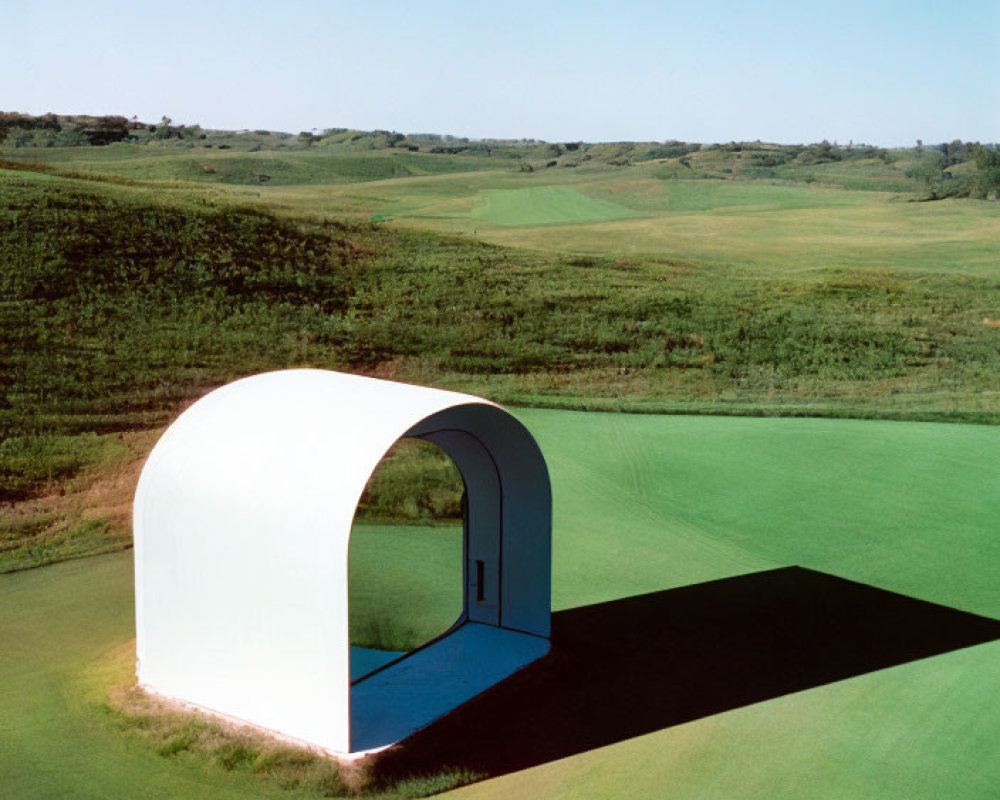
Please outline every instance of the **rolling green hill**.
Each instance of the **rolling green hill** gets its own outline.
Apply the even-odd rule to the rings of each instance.
[[[408,227],[476,235],[480,240],[549,253],[665,258],[735,268],[757,275],[797,274],[813,270],[838,269],[994,275],[1000,259],[1000,204],[977,200],[947,200],[936,203],[911,203],[912,196],[846,189],[816,184],[656,178],[654,168],[642,167],[614,171],[597,167],[572,171],[572,175],[479,173],[470,178],[449,175],[431,179],[408,179],[353,186],[349,198],[376,214],[393,217]],[[592,209],[578,219],[566,205],[567,191],[632,211]],[[337,201],[344,193],[335,191],[318,198],[316,207],[332,214],[347,212],[351,206]],[[531,197],[545,198],[548,211],[532,210]],[[304,211],[304,196],[295,205]]]
[[[977,173],[967,145],[918,151],[815,145],[488,141],[341,129],[299,134],[130,123],[122,118],[0,115],[0,574],[0,609],[0,797],[306,797],[343,788],[336,774],[313,775],[310,785],[280,789],[277,761],[305,775],[316,763],[224,742],[194,725],[160,736],[153,722],[104,708],[105,690],[132,674],[131,563],[122,553],[29,570],[39,565],[130,547],[129,504],[142,461],[162,429],[187,402],[229,379],[266,369],[324,367],[466,391],[515,405],[549,459],[555,494],[554,603],[562,610],[794,565],[999,619],[995,574],[1000,398],[1000,204],[983,199],[919,200],[971,192]],[[592,748],[458,791],[474,797],[883,798],[994,798],[1000,777],[994,751],[1000,728],[987,712],[1000,698],[993,643],[893,667]],[[427,503],[406,493],[430,462],[401,456],[370,495],[352,547],[352,638],[368,646],[403,649],[441,631],[456,616],[459,567],[455,527],[427,525],[433,510],[454,521],[455,491],[430,478]],[[469,778],[447,773],[391,788],[392,796],[416,796]],[[386,576],[404,589],[385,592]]]
[[[204,155],[267,157],[272,154],[293,162],[309,151],[315,163],[327,158],[427,155],[423,162],[431,172],[447,171],[447,164],[457,158],[469,168],[486,170],[511,166],[522,172],[556,173],[571,168],[600,165],[626,169],[636,165],[654,165],[659,178],[770,179],[809,183],[828,183],[839,187],[879,191],[916,191],[922,182],[912,171],[917,166],[957,172],[955,190],[968,191],[968,168],[975,155],[975,146],[956,142],[929,147],[928,151],[821,143],[801,145],[747,142],[708,144],[677,142],[547,142],[531,140],[478,140],[433,134],[403,134],[384,130],[364,131],[336,128],[298,134],[263,130],[222,131],[173,124],[167,119],[155,124],[117,117],[30,115],[0,111],[0,154],[17,159],[96,165],[106,162],[120,162],[168,156],[175,159],[173,175],[168,167],[161,168],[159,178],[184,177],[185,160],[203,160]],[[229,183],[238,180],[238,171],[230,172]],[[244,178],[257,180],[252,172]]]
[[[412,215],[397,226],[334,218],[320,202],[309,216],[302,212],[320,188],[260,188],[261,199],[239,189],[178,183],[113,183],[35,168],[0,171],[1,360],[3,380],[1,467],[4,499],[32,505],[0,509],[0,569],[8,570],[123,546],[128,540],[122,487],[111,478],[141,458],[148,444],[124,432],[161,427],[183,402],[228,379],[254,371],[302,365],[350,370],[477,393],[503,402],[566,408],[996,422],[998,411],[1000,285],[995,278],[996,204],[953,200],[934,204],[888,203],[881,194],[797,187],[610,178],[619,173],[581,168],[556,187],[517,173],[469,173],[353,184],[351,203],[363,209],[377,198],[395,213],[408,203]],[[574,232],[574,242],[614,240],[607,226],[645,226],[649,235],[684,229],[659,254],[582,256],[505,247],[403,227],[438,224],[419,209],[446,215],[447,198],[473,197],[498,198],[491,211],[510,222],[535,214],[642,214],[646,217],[585,225],[498,225],[453,214],[449,224],[483,225],[484,236],[526,239],[546,233],[547,247]],[[850,267],[847,252],[877,254],[886,268]],[[831,228],[849,218],[867,234]],[[709,255],[716,250],[732,254],[735,264]]]
[[[145,181],[168,180],[194,181],[215,184],[258,185],[320,185],[350,183],[423,175],[478,170],[482,165],[478,160],[453,156],[428,156],[390,151],[381,151],[373,155],[362,154],[342,155],[305,152],[266,151],[257,153],[236,151],[196,151],[182,155],[168,154],[151,157],[138,157],[123,161],[95,162],[74,162],[74,166],[101,174],[111,174]]]

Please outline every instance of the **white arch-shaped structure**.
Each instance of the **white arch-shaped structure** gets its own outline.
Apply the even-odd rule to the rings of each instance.
[[[207,394],[180,415],[157,443],[141,473],[134,504],[138,680],[149,689],[340,754],[365,752],[391,745],[547,652],[550,629],[551,497],[545,461],[527,429],[499,406],[473,396],[322,370],[287,370],[244,378]],[[352,521],[367,481],[386,451],[401,437],[423,438],[437,444],[453,458],[466,484],[465,607],[460,623],[449,634],[352,686],[348,632],[348,552]]]

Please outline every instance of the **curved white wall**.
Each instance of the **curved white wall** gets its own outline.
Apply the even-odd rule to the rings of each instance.
[[[496,481],[501,496],[481,499],[479,509],[500,505],[500,521],[475,523],[470,510],[470,553],[489,536],[498,537],[496,624],[542,636],[549,635],[550,491],[543,460],[531,437],[516,420],[497,406],[472,396],[320,370],[291,370],[248,377],[209,393],[181,415],[153,449],[141,476],[134,503],[138,681],[161,693],[266,727],[339,753],[351,750],[347,570],[349,536],[357,503],[373,470],[394,441],[407,434],[439,442],[453,456],[467,482]]]

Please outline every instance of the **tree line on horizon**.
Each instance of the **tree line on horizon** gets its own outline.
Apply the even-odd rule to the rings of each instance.
[[[440,134],[405,134],[386,130],[358,131],[346,128],[326,128],[319,132],[302,131],[297,135],[260,129],[251,133],[258,137],[277,137],[276,147],[299,149],[337,145],[367,149],[398,149],[424,153],[489,157],[496,155],[523,158],[524,152],[542,160],[574,155],[582,163],[594,157],[586,151],[600,147],[599,161],[616,167],[660,159],[678,159],[681,166],[692,152],[711,149],[741,154],[745,151],[755,167],[765,170],[794,161],[806,165],[875,158],[888,164],[896,160],[895,150],[851,142],[846,146],[826,140],[809,144],[780,144],[756,142],[692,143],[675,140],[647,143],[627,142],[591,144],[584,141],[551,143],[533,139],[508,140],[492,139],[477,140]],[[224,132],[204,129],[199,125],[176,125],[165,115],[158,123],[141,122],[137,117],[41,114],[0,111],[0,146],[19,148],[102,146],[122,142],[145,144],[170,140],[204,140]],[[927,201],[955,197],[994,198],[1000,193],[1000,144],[955,141],[926,145],[918,138],[912,150],[919,158],[905,173],[924,187]],[[973,168],[956,175],[951,168],[968,162]],[[606,149],[611,145],[619,145],[617,152]],[[253,149],[265,149],[259,141]]]

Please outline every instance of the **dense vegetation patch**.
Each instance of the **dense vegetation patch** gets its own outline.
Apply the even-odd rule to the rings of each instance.
[[[396,233],[365,225],[292,222],[247,208],[176,207],[130,200],[127,195],[74,182],[38,183],[5,177],[0,284],[4,300],[5,418],[16,431],[74,430],[78,415],[105,415],[104,430],[133,423],[133,415],[163,410],[204,387],[250,370],[304,363],[387,372],[416,360],[420,372],[462,374],[474,381],[496,375],[571,374],[581,368],[704,371],[721,388],[751,383],[761,377],[836,380],[896,378],[939,359],[983,367],[994,358],[996,329],[981,322],[997,305],[997,286],[987,281],[837,273],[798,285],[760,279],[737,281],[672,263],[589,258],[547,258],[437,235]]]
[[[454,463],[443,450],[427,442],[413,439],[402,439],[394,445],[380,463],[365,489],[358,507],[358,516],[367,520],[390,520],[412,522],[436,522],[446,520],[459,520],[462,516],[462,497],[464,489],[461,477]]]

